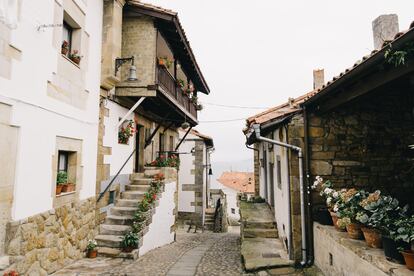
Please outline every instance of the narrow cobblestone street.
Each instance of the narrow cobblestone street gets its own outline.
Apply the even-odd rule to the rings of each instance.
[[[119,259],[102,258],[92,259],[83,259],[53,274],[55,276],[71,275],[75,276],[112,275],[143,275],[147,276],[154,275],[178,275],[182,276],[189,275],[248,275],[243,273],[240,256],[240,238],[237,229],[228,233],[214,233],[210,232],[198,233],[187,233],[181,229],[177,234],[177,242],[151,251],[135,261]]]

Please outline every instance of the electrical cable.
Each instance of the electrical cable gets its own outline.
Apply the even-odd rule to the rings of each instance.
[[[222,107],[230,108],[247,109],[269,109],[269,107],[261,107],[245,106],[229,105],[218,104],[206,102],[200,102],[203,104],[215,106]]]

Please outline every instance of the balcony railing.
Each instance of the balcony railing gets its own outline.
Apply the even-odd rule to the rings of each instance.
[[[158,66],[157,69],[158,84],[161,85],[164,90],[173,98],[189,113],[195,118],[197,119],[197,112],[195,104],[191,100],[190,98],[185,95],[181,87],[178,86],[174,78],[164,66]]]

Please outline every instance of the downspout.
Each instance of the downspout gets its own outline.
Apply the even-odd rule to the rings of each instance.
[[[303,153],[301,148],[293,145],[274,140],[264,137],[260,136],[260,124],[253,124],[253,128],[255,133],[255,136],[257,140],[269,143],[290,149],[295,151],[298,153],[299,165],[299,177],[300,193],[301,215],[301,232],[302,236],[301,240],[302,244],[302,257],[301,266],[305,266],[307,263],[307,246],[306,225],[305,212],[304,189],[303,182],[304,184],[303,177]]]
[[[310,187],[309,183],[310,173],[310,161],[309,138],[309,127],[308,114],[305,106],[303,107],[304,129],[304,141],[305,159],[306,181],[306,199],[307,215],[306,220],[307,218],[308,240],[309,245],[308,256],[308,266],[312,266],[314,262],[314,250],[313,229],[312,210],[311,193],[309,187]]]
[[[289,259],[293,260],[293,247],[292,243],[293,237],[292,220],[291,211],[291,190],[290,173],[289,164],[290,158],[289,160],[289,155],[287,152],[286,156],[287,172],[287,187],[288,207],[288,218],[289,236],[288,240],[289,252]],[[288,128],[285,124],[284,128],[286,132],[286,141],[289,141],[288,132]]]

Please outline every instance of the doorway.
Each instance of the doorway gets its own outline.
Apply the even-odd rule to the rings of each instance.
[[[144,149],[145,139],[144,134],[145,134],[143,130],[144,126],[138,124],[136,125],[135,146],[135,150],[136,148],[135,155],[135,162],[134,171],[135,173],[139,173],[144,171]]]

